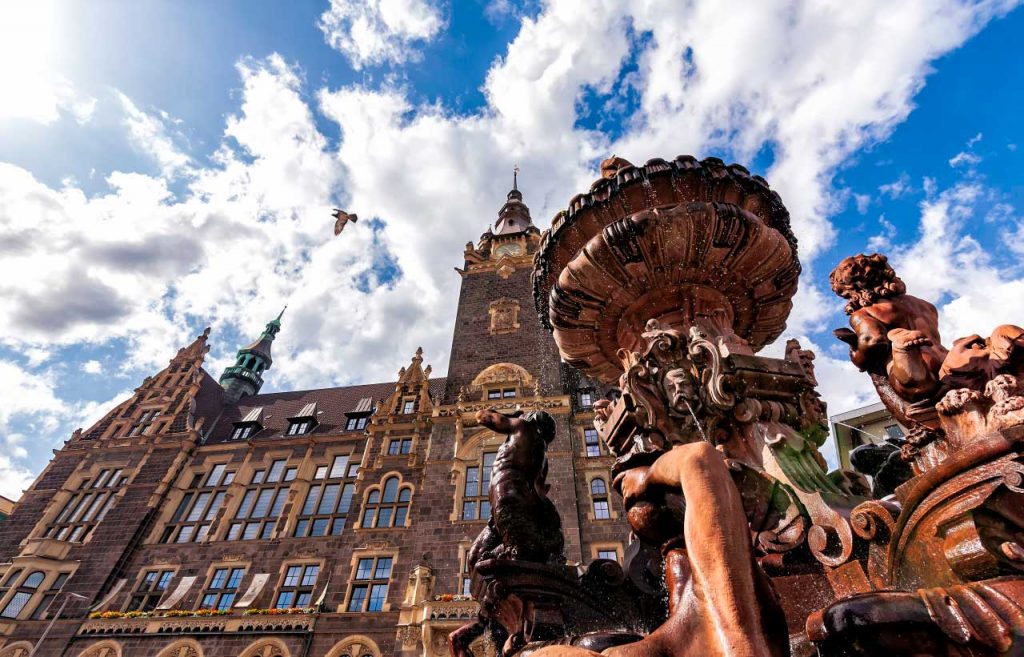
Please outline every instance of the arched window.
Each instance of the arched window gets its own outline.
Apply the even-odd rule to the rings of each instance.
[[[408,486],[399,486],[399,479],[396,475],[386,478],[382,486],[374,487],[369,491],[363,513],[361,528],[367,528],[404,527],[409,510],[412,489]]]
[[[15,619],[19,616],[45,579],[45,573],[41,571],[34,571],[27,576],[15,590],[13,595],[0,613],[0,617]]]
[[[610,519],[610,513],[606,481],[601,478],[594,478],[590,483],[591,494],[595,519]]]

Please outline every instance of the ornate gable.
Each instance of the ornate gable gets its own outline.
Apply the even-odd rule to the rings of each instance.
[[[432,411],[433,403],[429,394],[429,376],[432,370],[430,364],[423,368],[422,348],[418,348],[408,368],[404,367],[399,371],[399,379],[395,386],[395,391],[381,403],[378,409],[378,413],[391,414],[408,414],[409,402],[412,402],[411,413],[423,413]]]
[[[197,401],[206,376],[201,366],[209,349],[207,342],[210,331],[209,327],[189,345],[180,349],[165,369],[153,376],[147,377],[130,398],[121,403],[87,431],[76,431],[72,439],[89,440],[119,438],[140,438],[160,434],[171,434],[198,431],[202,422],[197,420]],[[218,394],[219,386],[207,386],[206,394]]]

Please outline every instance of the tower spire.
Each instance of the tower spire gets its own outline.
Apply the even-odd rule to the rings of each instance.
[[[226,403],[232,403],[244,396],[257,394],[263,385],[262,373],[272,366],[271,344],[281,329],[281,320],[287,304],[275,319],[267,323],[263,332],[256,341],[238,351],[235,364],[225,369],[219,381],[226,391],[225,398]]]
[[[518,188],[518,174],[521,170],[516,163],[513,168],[513,185],[507,196],[507,201],[499,211],[494,233],[500,235],[522,232],[532,225],[532,219],[528,208],[523,201],[523,194]]]

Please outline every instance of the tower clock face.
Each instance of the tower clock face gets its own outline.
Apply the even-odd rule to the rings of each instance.
[[[505,244],[498,246],[495,250],[496,255],[500,256],[504,255],[513,256],[517,256],[522,254],[523,250],[520,244],[513,243],[509,244]]]

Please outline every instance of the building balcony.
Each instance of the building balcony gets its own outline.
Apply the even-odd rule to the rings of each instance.
[[[444,596],[437,596],[440,598],[427,603],[425,617],[433,621],[456,620],[473,620],[477,618],[479,610],[479,605],[476,601],[469,599],[461,599],[443,600]]]
[[[204,616],[151,616],[87,619],[79,629],[77,635],[130,635],[248,633],[307,633],[312,631],[317,613],[278,613],[274,614],[239,614]]]

